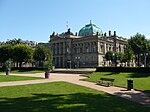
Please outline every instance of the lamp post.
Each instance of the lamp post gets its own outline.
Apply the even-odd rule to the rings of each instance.
[[[144,53],[144,67],[146,67],[147,63],[146,64],[146,59],[148,55],[148,53]]]
[[[68,59],[67,64],[69,69],[71,69],[71,61],[69,60]]]
[[[78,56],[76,57],[75,58],[77,62],[77,68],[81,67],[80,66],[79,63],[80,65],[79,61],[80,63],[80,57]]]
[[[112,55],[113,55],[113,56],[115,67],[116,65],[116,55],[114,51]]]

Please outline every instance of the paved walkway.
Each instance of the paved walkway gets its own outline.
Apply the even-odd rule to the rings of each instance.
[[[142,92],[141,91],[137,91],[133,90],[132,91],[128,91],[124,88],[116,87],[114,86],[106,87],[98,85],[94,84],[96,83],[88,82],[80,80],[81,79],[86,78],[79,75],[81,74],[66,74],[51,73],[50,79],[35,80],[25,81],[6,82],[2,82],[1,81],[0,86],[9,86],[20,85],[31,84],[44,83],[48,82],[63,81],[68,82],[79,85],[87,87],[96,89],[102,91],[103,91],[110,94],[119,96],[120,97],[131,100],[132,101],[137,102],[141,104],[143,104],[147,106],[150,106],[150,95]],[[36,74],[10,74],[13,75],[25,76],[40,77],[44,77],[44,74],[43,73],[40,73]]]

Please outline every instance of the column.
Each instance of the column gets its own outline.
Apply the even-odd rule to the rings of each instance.
[[[65,43],[63,43],[63,54],[65,54]]]
[[[59,43],[59,54],[61,54],[61,43]]]
[[[104,49],[103,53],[106,54],[106,42],[104,42]]]
[[[89,52],[92,52],[92,43],[90,41],[89,45],[90,44]]]
[[[84,43],[82,43],[82,53],[84,53]]]
[[[98,53],[102,52],[101,51],[101,46],[99,41],[98,40],[97,50],[98,48]],[[95,47],[93,42],[93,53],[94,51],[94,47]]]

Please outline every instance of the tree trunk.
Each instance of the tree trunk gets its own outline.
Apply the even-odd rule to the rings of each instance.
[[[138,64],[138,68],[140,65],[140,58],[139,60],[140,56],[139,55],[141,54],[136,55],[139,56],[137,58]]]
[[[22,67],[22,62],[20,62],[19,65],[19,67]]]

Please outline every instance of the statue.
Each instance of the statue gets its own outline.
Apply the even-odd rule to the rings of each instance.
[[[72,29],[69,28],[67,32],[64,33],[66,34],[73,35],[73,34],[70,30]]]
[[[53,32],[52,35],[53,37],[55,34],[55,32]]]
[[[69,35],[70,33],[70,27],[67,32]]]
[[[49,38],[53,37],[55,34],[55,32],[53,32],[52,35],[51,34]]]

